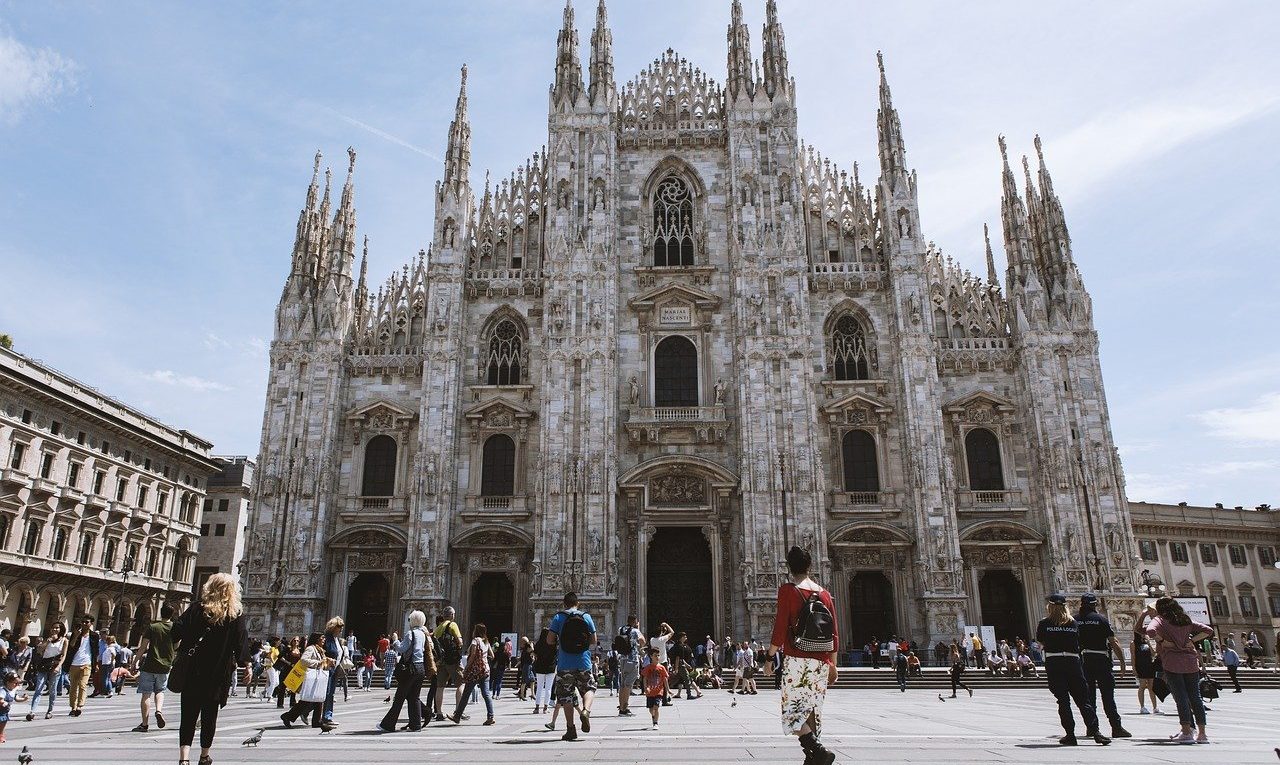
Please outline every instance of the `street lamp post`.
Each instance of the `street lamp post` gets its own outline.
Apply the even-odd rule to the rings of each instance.
[[[1164,596],[1166,592],[1166,588],[1158,576],[1151,574],[1150,569],[1143,569],[1140,573],[1145,591],[1148,597],[1152,598],[1156,598]]]
[[[121,569],[118,573],[121,575],[121,593],[119,602],[116,605],[112,633],[118,635],[119,633],[120,611],[124,602],[125,590],[129,575],[133,572],[134,564],[134,559],[132,555],[126,552],[125,556],[122,562]],[[122,638],[119,642],[123,643]]]

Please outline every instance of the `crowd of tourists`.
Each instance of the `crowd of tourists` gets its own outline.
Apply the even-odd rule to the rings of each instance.
[[[237,584],[229,575],[216,574],[203,585],[200,599],[178,616],[167,604],[132,649],[84,617],[68,630],[54,622],[43,636],[0,634],[0,744],[12,717],[51,719],[62,696],[69,716],[80,716],[88,699],[119,697],[130,682],[140,697],[136,733],[166,727],[165,694],[178,693],[179,765],[188,765],[198,727],[201,765],[209,765],[219,711],[231,697],[275,701],[284,728],[306,723],[324,733],[338,729],[334,705],[339,692],[345,701],[352,689],[371,692],[375,674],[381,669],[388,709],[375,728],[380,732],[417,731],[432,723],[464,724],[470,704],[484,702],[484,725],[495,725],[495,704],[509,668],[515,667],[515,695],[554,731],[562,715],[566,742],[590,733],[594,698],[604,688],[616,699],[618,717],[633,717],[632,696],[642,696],[653,728],[658,728],[662,709],[678,699],[696,700],[719,688],[738,695],[758,695],[757,678],[769,675],[780,694],[784,730],[797,737],[808,765],[833,763],[835,756],[821,741],[823,704],[828,685],[836,680],[839,637],[832,595],[809,577],[809,553],[793,547],[786,557],[791,579],[779,589],[774,625],[768,644],[691,636],[663,622],[646,635],[634,613],[612,636],[600,640],[594,621],[571,591],[535,639],[492,636],[483,622],[463,630],[452,607],[444,606],[432,619],[418,609],[408,614],[406,634],[381,635],[374,645],[362,646],[339,616],[311,635],[250,641]],[[1076,615],[1068,612],[1064,594],[1051,595],[1033,639],[1001,640],[989,650],[975,633],[933,646],[934,664],[948,665],[953,699],[959,689],[974,694],[961,678],[971,668],[997,675],[1034,676],[1042,668],[1058,706],[1064,745],[1077,745],[1073,705],[1084,721],[1086,736],[1101,745],[1127,736],[1114,697],[1114,657],[1123,676],[1126,656],[1108,620],[1098,612],[1098,598],[1086,592]],[[1172,695],[1180,725],[1170,739],[1179,744],[1207,743],[1206,701],[1218,693],[1203,667],[1221,661],[1239,693],[1237,667],[1255,662],[1258,635],[1228,635],[1217,644],[1210,626],[1192,621],[1173,598],[1162,598],[1137,615],[1129,649],[1138,683],[1139,714],[1160,714],[1159,703]],[[863,647],[874,669],[883,661],[895,671],[900,690],[922,672],[921,650],[914,642],[893,636],[883,642],[874,638]],[[1110,724],[1110,737],[1101,731],[1099,710]]]

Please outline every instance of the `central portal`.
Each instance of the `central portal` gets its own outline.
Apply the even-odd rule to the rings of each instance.
[[[362,646],[375,646],[379,638],[388,631],[390,591],[390,583],[387,577],[380,573],[365,572],[359,574],[350,585],[348,592],[346,622],[349,629],[354,632]]]
[[[642,629],[646,635],[658,635],[658,625],[666,621],[677,633],[688,632],[690,645],[695,645],[713,632],[715,607],[712,556],[709,543],[698,527],[660,527],[655,532],[647,550],[646,615]]]
[[[984,572],[979,582],[979,594],[983,624],[993,626],[997,639],[1006,639],[1012,644],[1017,637],[1027,638],[1031,637],[1027,625],[1025,596],[1022,584],[1010,569],[995,569]]]
[[[506,574],[498,572],[484,572],[479,575],[472,587],[470,615],[470,626],[474,627],[475,623],[485,623],[490,641],[501,640],[502,633],[513,632],[514,590],[512,583]],[[469,630],[466,634],[467,640],[471,634]]]

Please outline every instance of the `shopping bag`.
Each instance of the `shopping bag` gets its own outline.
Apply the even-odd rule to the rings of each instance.
[[[305,678],[297,693],[298,700],[304,702],[322,703],[326,700],[329,682],[329,670],[307,669]]]
[[[306,677],[308,667],[303,661],[298,661],[293,666],[285,678],[283,683],[286,689],[291,693],[296,694]]]

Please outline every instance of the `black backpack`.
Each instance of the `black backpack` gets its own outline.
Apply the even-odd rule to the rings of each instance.
[[[558,613],[565,617],[560,630],[558,641],[561,649],[567,653],[581,653],[587,651],[590,646],[590,636],[592,632],[582,612],[576,611],[562,611]]]
[[[617,654],[628,656],[632,654],[634,647],[632,644],[630,634],[633,627],[625,626],[619,629],[619,634],[613,638],[612,648]]]
[[[440,637],[436,639],[438,645],[439,655],[438,660],[445,665],[455,665],[460,664],[462,655],[462,647],[460,639],[447,627],[449,623],[445,622],[446,627]]]
[[[834,615],[820,597],[820,592],[811,592],[806,595],[797,620],[792,626],[792,637],[795,647],[801,651],[810,652],[830,652],[835,650],[834,631]],[[796,589],[801,589],[793,584]]]

